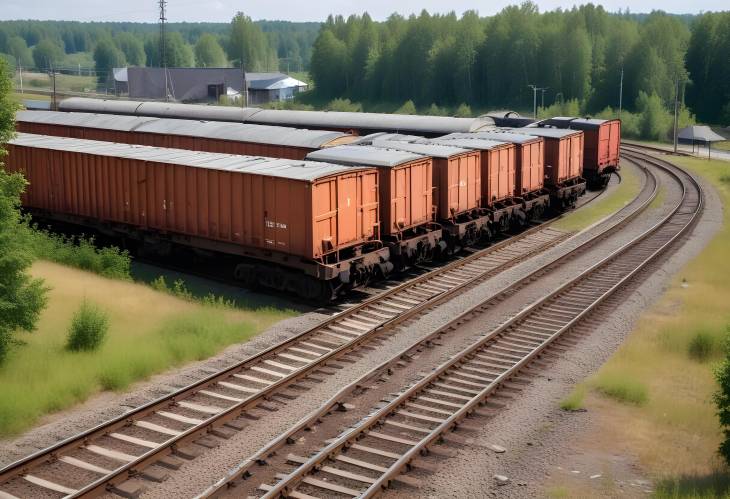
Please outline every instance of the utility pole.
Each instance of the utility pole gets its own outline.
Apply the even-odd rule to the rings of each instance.
[[[620,82],[619,103],[619,107],[618,118],[620,119],[622,111],[623,88],[624,71],[623,67],[621,69],[620,78]]]
[[[549,87],[547,87],[541,89],[542,93],[541,100],[541,108],[543,108],[544,110],[545,104],[545,93],[548,88],[549,90]]]
[[[166,0],[158,0],[158,3],[160,12],[159,16],[160,28],[160,42],[159,47],[160,65],[163,69],[165,86],[164,87],[165,101],[169,100],[167,67],[166,54],[166,29],[165,24],[166,20]]]
[[[20,93],[22,94],[24,93],[23,88],[23,84],[22,65],[20,64],[18,64],[19,71],[20,85]]]
[[[678,106],[679,98],[678,94],[679,90],[679,78],[677,74],[675,77],[675,91],[674,114],[673,142],[674,149],[674,153],[677,154],[678,144]]]
[[[547,90],[547,87],[543,88],[540,88],[535,85],[530,85],[527,86],[530,87],[533,91],[533,118],[537,119],[537,92],[539,91],[543,91]]]

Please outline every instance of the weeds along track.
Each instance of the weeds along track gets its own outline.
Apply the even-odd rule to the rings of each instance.
[[[0,498],[21,497],[73,497],[97,495],[108,492],[135,497],[144,487],[166,478],[167,470],[179,468],[184,459],[192,459],[221,439],[229,438],[251,421],[253,410],[269,405],[288,403],[307,387],[303,383],[319,381],[356,355],[358,349],[370,349],[400,324],[414,319],[461,292],[543,251],[571,238],[571,234],[540,225],[512,238],[427,273],[370,298],[336,315],[313,328],[222,371],[10,465],[0,471]],[[633,202],[600,224],[600,229],[587,243],[557,258],[538,272],[514,283],[504,293],[513,292],[547,270],[618,229],[645,209],[657,193],[657,178],[645,169],[646,181],[642,191]],[[494,304],[499,300],[496,295],[491,298]]]
[[[626,152],[629,160],[663,169],[681,185],[681,199],[667,216],[650,228],[551,293],[530,305],[496,329],[482,332],[478,340],[410,386],[394,388],[392,380],[398,368],[415,359],[450,332],[469,323],[478,329],[481,315],[489,305],[485,302],[476,306],[343,389],[319,409],[270,443],[201,495],[205,497],[229,495],[262,495],[266,497],[368,497],[377,494],[392,481],[418,486],[417,481],[403,473],[423,466],[417,459],[443,438],[453,439],[451,432],[487,401],[497,407],[497,390],[519,392],[520,372],[540,364],[540,357],[548,357],[575,344],[564,336],[587,318],[598,306],[606,302],[689,230],[702,210],[702,191],[692,177],[672,165]],[[338,428],[348,428],[324,447],[312,450],[311,446],[323,440]],[[347,413],[356,406],[365,405],[355,422]]]

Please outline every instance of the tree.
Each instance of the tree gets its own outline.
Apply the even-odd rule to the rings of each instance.
[[[64,55],[63,50],[55,43],[49,39],[43,39],[37,44],[33,50],[33,60],[37,69],[42,70],[50,69],[58,64]]]
[[[115,36],[114,39],[116,45],[123,54],[128,65],[133,66],[144,66],[146,62],[146,55],[142,41],[131,33],[127,32],[122,32]]]
[[[276,52],[259,26],[252,22],[251,18],[239,11],[231,22],[231,28],[227,50],[229,59],[240,66],[243,59],[246,71],[265,71],[279,67]]]
[[[46,291],[41,280],[31,278],[26,272],[32,261],[20,235],[20,196],[25,187],[26,182],[20,173],[8,174],[0,163],[0,362],[5,358],[13,341],[13,337],[19,330],[32,331],[46,302]],[[14,131],[14,114],[17,106],[10,97],[12,89],[11,78],[4,60],[0,59],[0,147],[0,157],[5,153],[4,144],[10,139]]]
[[[193,67],[194,63],[194,57],[192,49],[188,43],[186,43],[179,32],[166,33],[165,55],[167,67]],[[144,47],[146,55],[147,65],[154,67],[161,67],[159,47],[159,35],[150,38],[145,42]]]
[[[347,48],[344,42],[336,38],[331,30],[323,30],[315,42],[314,49],[310,65],[310,73],[314,81],[317,92],[323,96],[334,96],[342,94],[346,88],[346,80],[344,72],[342,70],[347,64]]]
[[[122,67],[126,65],[124,54],[116,46],[110,39],[103,39],[98,42],[93,55],[99,81],[103,82],[107,81],[108,76],[111,70],[116,67]]]
[[[24,39],[19,36],[14,36],[9,38],[8,43],[8,53],[14,57],[17,65],[27,68],[33,65],[33,58],[31,50],[28,47]]]
[[[224,52],[216,37],[210,34],[203,34],[198,40],[194,48],[196,64],[199,67],[226,67],[228,62]]]

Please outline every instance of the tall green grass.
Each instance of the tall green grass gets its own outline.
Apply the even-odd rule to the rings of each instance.
[[[582,383],[574,388],[572,392],[560,402],[560,408],[566,411],[578,411],[584,407],[584,400],[586,393],[586,388]]]
[[[639,406],[646,404],[649,398],[649,394],[648,389],[645,384],[634,378],[630,374],[619,372],[615,372],[608,370],[600,373],[593,379],[591,385],[598,392],[619,402]]]
[[[44,259],[76,268],[89,271],[107,277],[116,279],[131,280],[131,258],[128,252],[112,246],[98,248],[93,237],[73,236],[67,236],[56,234],[30,223],[27,218],[19,227],[17,236],[21,239],[28,250],[35,258]]]
[[[30,337],[25,347],[14,350],[0,369],[0,437],[17,434],[34,424],[41,416],[66,408],[83,401],[99,390],[123,390],[132,383],[169,368],[191,361],[208,358],[227,345],[247,340],[260,330],[252,322],[227,319],[219,310],[206,308],[201,311],[187,313],[166,320],[158,327],[144,334],[126,335],[124,331],[112,331],[107,340],[97,351],[72,352],[66,349],[63,335],[46,335],[42,337]]]

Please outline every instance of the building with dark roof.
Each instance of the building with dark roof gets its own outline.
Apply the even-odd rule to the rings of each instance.
[[[183,102],[219,101],[222,96],[234,101],[240,99],[243,85],[243,75],[239,68],[170,68],[146,67],[129,67],[127,68],[114,68],[112,72],[115,93],[137,99],[167,99]],[[246,73],[249,106],[268,102],[288,100],[307,87],[307,84],[282,73]]]

